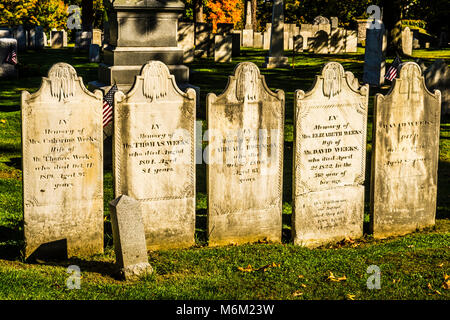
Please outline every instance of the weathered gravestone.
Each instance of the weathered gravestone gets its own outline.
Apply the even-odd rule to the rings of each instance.
[[[317,76],[312,90],[306,93],[301,90],[295,92],[295,126],[293,208],[293,238],[295,244],[313,247],[347,238],[357,238],[363,236],[364,200],[364,191],[367,119],[369,90],[368,85],[360,87],[357,80],[351,72],[344,72],[344,68],[339,63],[332,62],[325,64],[321,75]]]
[[[64,45],[64,36],[63,31],[57,31],[53,30],[50,33],[51,48],[62,48]]]
[[[379,86],[384,83],[385,69],[385,53],[387,45],[386,34],[383,24],[380,29],[366,29],[366,38],[364,64],[363,82],[375,86]]]
[[[13,37],[12,32],[9,28],[5,27],[0,27],[0,39],[3,38],[11,38]]]
[[[194,61],[195,39],[195,27],[194,23],[183,22],[179,22],[178,26],[177,39],[178,47],[183,49],[183,63],[189,63]]]
[[[115,196],[128,195],[141,203],[147,244],[148,249],[187,247],[194,244],[195,221],[195,120],[196,100],[195,89],[189,88],[185,94],[177,87],[174,76],[170,74],[166,65],[159,61],[150,61],[143,68],[127,96],[120,92],[115,93],[114,120],[114,166]]]
[[[403,54],[411,56],[412,55],[413,47],[413,33],[408,26],[401,32],[401,43]]]
[[[353,53],[357,52],[357,43],[358,45],[357,31],[355,30],[346,30],[345,48],[345,52],[348,53]]]
[[[231,34],[222,35],[216,34],[215,37],[214,59],[215,62],[231,62],[232,56],[232,38]]]
[[[94,94],[87,90],[73,67],[65,63],[57,63],[50,68],[47,78],[43,78],[41,88],[35,93],[31,94],[26,91],[22,91],[22,132],[24,229],[26,246],[25,251],[26,259],[37,250],[51,250],[59,243],[66,242],[68,256],[103,253],[103,197],[102,134],[102,93],[98,90]]]
[[[91,45],[92,36],[92,32],[88,31],[77,31],[75,35],[75,48],[77,49],[81,49],[85,50],[89,49],[90,43]]]
[[[207,23],[195,23],[195,55],[199,57],[205,57],[212,56],[212,52],[213,48],[212,43],[212,25]]]
[[[253,47],[254,43],[254,31],[251,29],[245,29],[242,31],[243,39],[243,47]]]
[[[270,33],[270,29],[269,31],[265,31],[263,37],[263,49],[265,50],[269,50],[270,48],[270,38],[271,34]]]
[[[89,61],[92,62],[100,62],[100,46],[97,44],[91,44],[89,47]]]
[[[346,42],[345,44],[346,36],[346,30],[342,28],[336,28],[331,31],[331,33],[329,41],[329,53],[334,54],[338,54],[343,53],[345,52],[345,48]]]
[[[91,44],[95,44],[99,46],[100,48],[102,45],[102,30],[98,29],[93,29],[92,32],[92,39]]]
[[[390,236],[401,235],[435,224],[436,201],[437,195],[437,172],[439,156],[440,108],[441,97],[439,91],[429,92],[425,85],[425,81],[420,68],[416,63],[408,62],[401,67],[399,78],[395,79],[389,93],[385,96],[377,94],[375,98],[374,108],[374,143],[372,156],[371,199],[371,228],[375,238],[382,238]]]
[[[8,56],[10,55],[13,50],[17,52],[17,40],[12,38],[1,38],[0,41],[0,78],[17,78],[18,74],[18,70],[17,65],[15,65],[6,61]]]
[[[424,71],[424,75],[427,88],[431,91],[433,91],[436,89],[440,90],[441,94],[441,114],[450,114],[450,70],[447,64],[442,59],[438,59],[429,67]]]
[[[116,260],[116,264],[122,277],[128,280],[137,280],[141,277],[152,273],[153,269],[148,261],[144,227],[142,216],[142,210],[139,201],[124,195],[110,202],[111,224],[112,228]]]
[[[331,24],[331,28],[332,30],[338,28],[338,17],[330,17]]]
[[[319,31],[315,33],[314,37],[309,39],[309,46],[308,44],[309,49],[313,51],[314,53],[323,54],[328,54],[329,52],[329,42],[328,35],[325,31],[321,30],[319,30]]]
[[[262,49],[263,47],[263,33],[259,32],[255,32],[254,35],[254,39],[253,46],[254,48],[258,48]]]
[[[250,62],[244,62],[237,65],[233,76],[229,77],[228,85],[224,92],[218,96],[212,93],[207,95],[207,109],[209,146],[207,151],[208,201],[208,226],[209,246],[251,242],[265,239],[277,242],[281,241],[282,172],[283,159],[284,123],[284,93],[281,89],[275,93],[268,88],[257,66]]]

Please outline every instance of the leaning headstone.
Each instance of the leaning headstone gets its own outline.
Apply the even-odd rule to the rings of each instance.
[[[53,30],[50,33],[51,48],[62,48],[64,44],[64,36],[63,31],[57,31]]]
[[[310,41],[309,45],[309,49],[318,54],[328,54],[329,52],[329,42],[328,35],[325,31],[321,30],[319,30]]]
[[[382,238],[399,235],[403,235],[435,224],[435,219],[437,195],[437,173],[439,158],[440,110],[441,96],[439,90],[432,93],[426,88],[425,81],[419,66],[413,62],[408,62],[402,65],[399,78],[395,79],[388,94],[384,96],[380,94],[376,95],[374,105],[374,144],[372,153],[371,202],[371,227],[374,238]]]
[[[375,86],[379,86],[384,83],[385,69],[385,54],[387,43],[386,38],[386,34],[383,24],[380,29],[366,29],[366,41],[365,50],[364,65],[363,82]]]
[[[331,31],[331,33],[329,41],[329,53],[332,54],[338,54],[345,53],[346,30],[342,28],[336,28]]]
[[[223,35],[216,34],[215,37],[214,59],[215,62],[231,62],[232,56],[232,38],[231,34]]]
[[[209,246],[265,240],[277,242],[281,242],[282,177],[284,132],[284,91],[271,92],[257,66],[250,62],[244,62],[237,65],[234,71],[234,75],[229,77],[227,88],[218,96],[210,92],[207,97],[208,132],[209,144],[207,153],[208,223]]]
[[[344,72],[344,68],[339,63],[332,62],[325,64],[321,75],[317,76],[312,90],[306,93],[301,90],[296,91],[294,104],[296,109],[295,114],[294,180],[293,233],[294,244],[313,247],[348,238],[360,238],[363,234],[364,206],[364,191],[367,119],[369,90],[368,85],[360,87],[357,80],[351,72]]]
[[[401,43],[403,54],[411,56],[412,55],[413,45],[413,33],[408,26],[402,31],[401,36]]]
[[[0,79],[7,78],[17,78],[18,74],[18,70],[16,65],[12,63],[6,62],[7,57],[13,50],[17,52],[17,40],[12,38],[1,38],[0,41]]]
[[[358,41],[357,36],[357,31],[355,30],[346,30],[345,48],[345,52],[348,53],[353,53],[357,52],[357,45]]]
[[[122,277],[128,280],[137,280],[142,277],[153,273],[153,269],[148,262],[144,225],[142,215],[142,210],[139,201],[125,195],[124,194],[109,203],[114,246],[116,259],[116,264]]]
[[[444,60],[438,59],[430,66],[424,71],[424,75],[427,88],[432,92],[437,89],[441,91],[441,114],[450,114],[450,70],[448,66]]]
[[[274,0],[273,4],[272,19],[272,23],[270,41],[270,48],[268,56],[265,57],[265,62],[263,65],[263,67],[268,69],[282,67],[288,67],[288,57],[283,56],[284,46],[284,15],[283,0]]]
[[[35,93],[22,92],[22,111],[23,196],[25,247],[25,259],[36,252],[57,250],[54,246],[63,241],[67,244],[67,256],[89,255],[103,252],[103,167],[102,94],[99,90],[93,93],[87,90],[73,67],[65,63],[57,63],[49,69],[48,77],[43,77],[40,89]]]
[[[170,74],[167,66],[159,61],[151,61],[143,67],[132,88],[126,95],[119,91],[115,95],[114,118],[114,166],[115,196],[128,195],[141,203],[147,246],[148,250],[187,247],[194,244],[195,220],[195,130],[196,97],[194,89],[190,88],[185,92],[181,91],[176,84],[174,76]]]
[[[195,27],[194,23],[182,22],[178,22],[178,30],[177,37],[178,47],[183,49],[183,63],[190,63],[194,61],[195,41]]]
[[[89,61],[92,62],[100,62],[100,46],[97,44],[91,44],[89,48]]]

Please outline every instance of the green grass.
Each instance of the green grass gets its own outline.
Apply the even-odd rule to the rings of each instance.
[[[283,244],[253,244],[212,248],[206,246],[206,165],[197,165],[197,201],[196,246],[188,249],[149,252],[149,260],[155,271],[154,275],[135,283],[125,283],[116,279],[114,268],[115,257],[113,252],[111,228],[107,204],[113,197],[111,170],[106,170],[104,181],[105,236],[105,254],[89,258],[81,257],[64,261],[29,264],[22,260],[23,238],[20,115],[20,95],[22,90],[36,91],[51,65],[61,61],[71,63],[86,83],[97,79],[97,64],[88,62],[87,52],[74,52],[72,48],[19,54],[21,78],[17,80],[0,80],[0,299],[352,299],[450,299],[450,292],[442,287],[445,275],[450,273],[450,118],[442,118],[441,124],[438,184],[437,222],[435,227],[402,237],[375,241],[369,233],[354,242],[348,241],[311,250],[293,245],[290,241],[293,127],[293,94],[298,88],[306,91],[311,88],[315,75],[319,73],[323,64],[329,61],[339,61],[347,71],[352,71],[358,79],[362,79],[364,50],[359,47],[357,53],[342,55],[318,55],[306,53],[295,56],[295,68],[270,70],[261,69],[271,90],[283,89],[286,94],[285,142],[283,194]],[[205,120],[206,94],[212,92],[218,94],[223,91],[236,64],[243,61],[251,61],[262,67],[266,51],[248,48],[241,51],[241,57],[233,59],[232,63],[215,64],[212,59],[203,59],[189,65],[191,72],[191,83],[201,88],[200,107],[197,113],[198,119]],[[370,91],[366,177],[365,231],[369,220],[369,190],[372,131],[373,96],[376,92],[387,93],[388,86]],[[437,57],[450,62],[450,50],[416,50],[412,59],[419,58],[428,66]],[[82,273],[81,290],[66,289],[67,276],[66,267],[73,264],[80,266]],[[367,267],[373,264],[381,267],[381,290],[370,290],[366,288]],[[335,282],[328,279],[331,271],[337,277],[346,277],[343,281]],[[241,270],[249,265],[256,271],[246,272]],[[275,263],[274,267],[257,269]],[[293,57],[287,52],[290,63]]]

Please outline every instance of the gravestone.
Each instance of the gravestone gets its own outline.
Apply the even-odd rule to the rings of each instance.
[[[63,47],[67,47],[68,45],[68,36],[66,30],[62,29],[64,30],[61,30],[63,34]]]
[[[217,23],[217,26],[216,33],[220,34],[231,33],[233,29],[234,25],[233,23]]]
[[[63,31],[58,31],[52,30],[50,33],[51,40],[50,38],[52,48],[62,48],[64,45],[64,36]]]
[[[44,30],[42,26],[37,26],[34,28],[35,36],[35,49],[40,50],[44,48],[45,44],[45,35]]]
[[[309,44],[309,49],[313,52],[319,54],[328,54],[329,52],[329,42],[328,35],[325,31],[321,30],[317,31],[314,36],[311,40]]]
[[[12,38],[1,38],[0,41],[0,79],[7,78],[18,78],[18,70],[17,65],[12,64],[5,61],[9,54],[10,54],[11,50],[15,50],[17,53],[17,40]]]
[[[316,16],[313,21],[313,25],[329,25],[330,23],[329,19],[325,17],[321,16]]]
[[[27,49],[35,49],[36,40],[36,36],[35,29],[33,28],[26,31],[27,33]]]
[[[387,44],[386,37],[386,33],[383,24],[380,29],[366,29],[366,41],[365,50],[364,65],[363,82],[375,86],[379,86],[384,83],[385,69],[385,56]]]
[[[243,44],[242,42],[243,47],[253,47],[254,45],[254,31],[251,29],[245,29],[242,31],[243,39]]]
[[[312,90],[306,93],[297,89],[295,96],[295,126],[293,208],[293,239],[295,244],[313,247],[348,238],[357,238],[363,236],[364,204],[364,189],[367,119],[369,90],[368,85],[359,87],[358,82],[351,72],[344,72],[344,68],[339,63],[332,62],[325,64],[321,75],[317,76]]]
[[[184,54],[183,55],[183,63],[190,63],[194,61],[195,41],[195,24],[186,22],[179,22],[178,27],[177,40],[178,38],[178,47],[183,49]]]
[[[195,89],[188,88],[186,94],[177,87],[174,76],[170,74],[166,65],[159,61],[151,61],[143,67],[132,88],[126,95],[119,91],[115,94],[114,119],[114,135],[113,139],[115,196],[128,195],[141,203],[147,246],[149,250],[186,247],[194,245],[195,219],[195,124],[196,98]]]
[[[331,29],[334,30],[332,29],[337,29],[338,27],[338,17],[330,17],[331,25]]]
[[[27,48],[27,35],[26,31],[22,25],[20,25],[12,29],[13,31],[13,36],[17,41],[17,48],[18,52],[21,52],[26,50]]]
[[[215,37],[214,62],[231,62],[232,56],[232,38],[231,34],[223,35],[216,34]]]
[[[254,41],[253,46],[254,48],[258,48],[262,49],[263,47],[263,34],[260,32],[255,32],[254,35]]]
[[[120,196],[109,204],[116,260],[116,264],[120,272],[121,276],[128,280],[137,280],[143,276],[151,274],[154,270],[148,262],[144,225],[142,215],[142,210],[139,201],[125,195]]]
[[[100,62],[100,46],[97,44],[91,44],[89,48],[89,61],[92,62]]]
[[[374,143],[372,155],[371,200],[371,229],[375,238],[382,238],[399,235],[403,235],[435,224],[435,219],[437,195],[437,173],[439,157],[440,111],[441,96],[439,90],[432,93],[426,88],[425,81],[420,68],[416,63],[408,62],[402,65],[399,78],[394,79],[391,89],[387,95],[376,94],[374,105]]]
[[[331,31],[331,33],[329,41],[329,53],[332,54],[338,54],[345,53],[346,45],[346,30],[342,28],[336,28]]]
[[[265,50],[269,50],[270,48],[270,35],[271,37],[270,31],[265,31],[263,34],[263,49]]]
[[[345,48],[345,52],[348,53],[353,53],[357,52],[357,45],[358,41],[357,36],[357,31],[353,30],[346,30]]]
[[[75,37],[75,48],[77,49],[84,50],[88,50],[91,44],[92,36],[92,32],[88,31],[77,31]]]
[[[308,44],[309,40],[312,36],[311,30],[310,32],[307,28],[305,30],[301,29],[300,30],[300,34],[303,38],[303,50],[305,51],[309,50]]]
[[[12,32],[9,28],[1,27],[0,28],[0,39],[3,38],[13,38]]]
[[[409,27],[407,27],[402,31],[401,36],[401,42],[403,54],[411,56],[412,55],[413,45],[413,32],[411,32]]]
[[[212,32],[212,25],[208,23],[195,23],[195,55],[201,57],[208,57],[212,56],[212,46],[211,42]]]
[[[366,34],[368,19],[357,19],[357,36],[358,44],[360,44],[366,41]]]
[[[92,32],[92,39],[91,44],[95,44],[99,46],[100,48],[102,45],[102,30],[98,29],[93,29]]]
[[[209,144],[207,153],[208,219],[207,229],[211,246],[252,242],[265,239],[269,241],[281,242],[282,176],[284,133],[284,91],[271,92],[257,66],[250,62],[244,62],[237,65],[233,75],[229,77],[227,88],[218,96],[212,93],[207,94],[207,111]]]
[[[296,35],[298,36],[294,36],[294,51],[297,53],[303,52],[303,37],[300,35]]]
[[[281,67],[285,68],[289,66],[287,57],[283,56],[284,46],[284,17],[283,0],[274,0],[273,4],[272,19],[271,35],[270,40],[270,48],[268,56],[265,57],[265,62],[263,65],[263,67],[268,69]]]
[[[231,33],[232,39],[232,57],[236,57],[240,56],[241,37],[241,33],[239,32],[233,32]]]
[[[102,94],[99,90],[93,93],[87,90],[73,67],[65,63],[57,63],[50,68],[48,76],[43,78],[41,88],[33,94],[22,91],[22,144],[23,166],[23,195],[25,247],[25,259],[45,248],[51,251],[57,243],[66,242],[67,256],[89,255],[103,252],[103,167]]]
[[[424,71],[424,75],[427,88],[432,92],[437,89],[441,91],[441,114],[450,114],[450,70],[447,64],[442,59],[438,59],[429,67]]]

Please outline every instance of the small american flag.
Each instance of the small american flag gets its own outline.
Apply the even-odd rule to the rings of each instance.
[[[9,53],[5,61],[8,63],[15,65],[18,63],[17,54],[14,48],[11,47],[9,51]]]
[[[107,126],[112,120],[113,118],[114,95],[118,90],[118,89],[115,83],[104,97],[103,102],[103,127]]]
[[[385,78],[386,79],[390,81],[391,81],[396,77],[398,73],[399,67],[402,62],[398,56],[394,59],[394,61],[393,62],[386,73]]]

